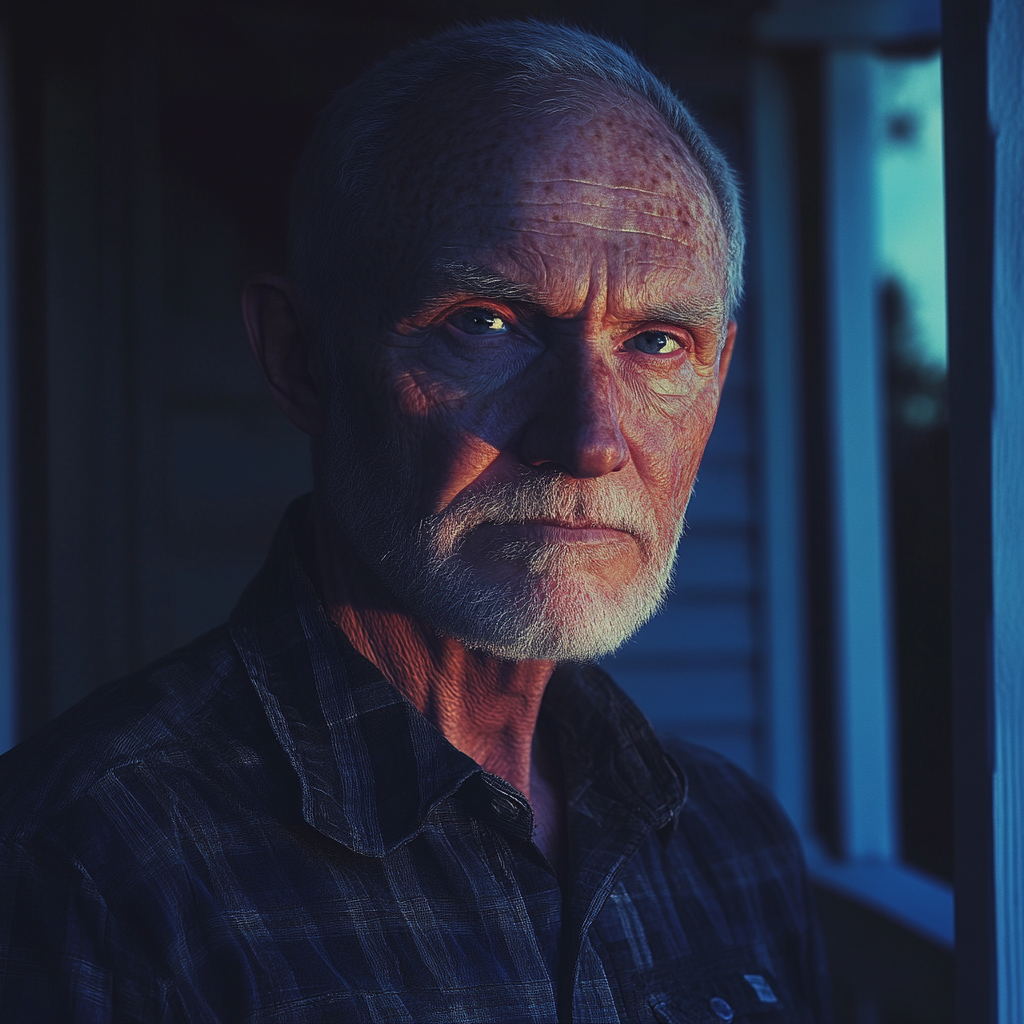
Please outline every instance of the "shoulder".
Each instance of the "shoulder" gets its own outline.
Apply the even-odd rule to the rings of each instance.
[[[665,751],[679,767],[686,781],[687,797],[677,822],[691,843],[703,846],[710,856],[735,865],[738,858],[746,861],[751,869],[754,862],[761,862],[758,873],[767,872],[779,877],[788,876],[801,882],[806,874],[800,841],[786,814],[772,794],[743,770],[721,754],[673,736],[660,735],[659,739]]]
[[[710,810],[709,804],[713,804],[717,811],[725,815],[736,812],[747,813],[756,808],[774,826],[792,833],[788,820],[772,793],[739,766],[720,753],[670,734],[659,733],[658,738],[664,750],[682,770],[687,780],[688,802],[697,805],[703,810]]]
[[[34,736],[0,757],[0,836],[5,844],[20,844],[56,822],[64,820],[72,807],[112,780],[183,765],[202,758],[203,748],[216,743],[216,733],[225,731],[225,702],[231,702],[238,727],[260,709],[226,627],[221,627],[135,674],[101,687],[47,725]]]

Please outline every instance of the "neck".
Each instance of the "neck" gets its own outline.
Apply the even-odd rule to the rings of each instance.
[[[360,654],[377,666],[388,680],[457,748],[473,758],[487,771],[502,777],[531,800],[531,773],[536,789],[545,768],[543,754],[535,740],[540,702],[556,663],[547,660],[505,661],[467,648],[454,639],[437,635],[423,620],[407,612],[372,574],[367,571],[317,499],[312,508],[317,563],[326,610]]]

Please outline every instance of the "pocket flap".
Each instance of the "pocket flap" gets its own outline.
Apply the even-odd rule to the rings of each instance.
[[[784,994],[776,979],[767,969],[749,961],[741,964],[720,965],[677,981],[652,988],[648,996],[648,1003],[656,1020],[669,1024],[738,1024],[750,1020],[763,1024],[782,1019],[785,1006]]]

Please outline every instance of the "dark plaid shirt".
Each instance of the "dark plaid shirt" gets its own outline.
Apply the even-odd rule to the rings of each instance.
[[[348,642],[327,617],[296,552],[295,532],[286,519],[265,567],[249,587],[228,624],[131,678],[104,687],[1,760],[0,1019],[6,1022],[383,1022],[699,1022],[818,1023],[825,1019],[820,955],[799,844],[774,802],[737,768],[706,750],[677,743],[663,746],[633,703],[597,668],[560,669],[549,684],[542,710],[560,737],[568,807],[569,863],[564,889],[532,841],[533,817],[524,796],[450,745]]]

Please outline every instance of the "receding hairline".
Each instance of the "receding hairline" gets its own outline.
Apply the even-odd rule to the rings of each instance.
[[[319,306],[328,306],[330,294],[337,294],[340,278],[358,288],[372,279],[357,245],[379,181],[382,158],[398,133],[404,138],[411,108],[427,93],[449,97],[441,106],[452,110],[457,89],[464,88],[471,107],[501,95],[503,114],[516,109],[530,121],[549,115],[571,116],[600,106],[604,96],[627,102],[652,117],[684,153],[683,163],[712,201],[724,243],[725,307],[731,315],[742,289],[743,229],[735,177],[724,157],[672,90],[629,52],[589,32],[557,24],[513,20],[448,30],[393,54],[340,93],[323,112],[296,176],[292,202],[291,261],[296,283]],[[409,141],[418,134],[413,124]]]
[[[707,200],[707,209],[721,254],[726,259],[728,251],[728,233],[721,204],[704,169],[687,144],[646,97],[618,90],[608,83],[595,81],[596,88],[585,91],[582,83],[569,80],[557,83],[559,94],[518,98],[514,107],[493,104],[491,95],[478,93],[444,111],[432,125],[430,108],[418,117],[416,110],[407,111],[397,126],[398,130],[415,121],[418,132],[442,141],[432,153],[413,148],[404,158],[421,164],[424,174],[458,187],[466,197],[492,189],[494,183],[486,178],[468,185],[461,179],[458,163],[466,153],[444,143],[450,133],[494,130],[500,134],[510,128],[520,134],[511,136],[514,152],[508,163],[530,162],[529,148],[534,142],[541,160],[547,159],[542,147],[549,140],[557,140],[557,132],[574,128],[584,130],[594,129],[594,133],[580,139],[580,146],[600,145],[602,127],[635,131],[639,142],[644,131],[655,150],[661,148],[665,166],[658,168],[671,176],[676,185]],[[396,190],[384,198],[376,187],[370,191],[372,207],[365,212],[391,220],[416,214]],[[644,189],[639,183],[621,184],[558,176],[558,180],[596,188],[666,199],[664,190]],[[413,138],[398,131],[389,143],[391,148],[401,148]],[[405,185],[384,171],[382,177],[396,186]],[[443,196],[432,192],[432,198],[440,200]],[[544,184],[539,178],[531,183]]]

